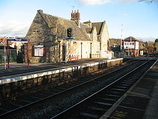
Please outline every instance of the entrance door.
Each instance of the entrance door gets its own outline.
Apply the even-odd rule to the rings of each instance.
[[[66,59],[66,48],[65,44],[63,45],[62,46],[62,61],[65,61]]]

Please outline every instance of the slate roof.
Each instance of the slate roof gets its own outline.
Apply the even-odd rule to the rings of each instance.
[[[131,36],[124,39],[125,40],[131,40],[141,42],[135,38]]]
[[[86,28],[87,33],[92,33],[94,27],[95,27],[97,31],[97,35],[100,35],[104,24],[105,24],[105,21],[101,22],[96,22],[92,23],[92,27],[90,28]],[[86,21],[88,22],[83,22],[87,24],[90,23],[92,22],[90,21]]]
[[[92,33],[92,32],[94,28],[95,27],[97,31],[97,35],[103,34],[102,33],[102,29],[107,26],[105,25],[106,23],[105,21],[101,22],[97,22],[93,23],[90,21],[89,21],[86,23],[91,23],[91,27],[90,27],[86,24],[85,24],[86,22],[82,23],[80,21],[80,25],[78,26],[76,22],[72,20],[66,19],[59,17],[44,13],[43,14],[43,10],[37,10],[37,13],[27,34],[26,37],[33,37],[33,32],[37,32],[37,30],[40,31],[41,36],[37,36],[39,37],[37,38],[42,40],[40,42],[44,41],[41,39],[52,39],[49,37],[53,37],[55,38],[56,36],[62,38],[67,36],[67,32],[65,31],[69,28],[71,28],[73,29],[72,32],[74,40],[88,41],[92,41],[88,34]],[[37,37],[35,40],[36,41]]]
[[[81,23],[80,22],[80,27],[78,27],[76,23],[74,21],[62,18],[56,16],[48,15],[50,14],[40,13],[42,12],[39,13],[47,25],[49,29],[50,28],[51,29],[56,28],[56,33],[53,32],[53,34],[58,35],[56,36],[64,35],[62,34],[66,35],[66,29],[68,28],[72,28],[73,30],[73,37],[75,37],[77,41],[78,40],[91,40],[87,34],[86,32],[85,25]]]
[[[92,33],[93,28],[86,28],[86,32],[88,33]]]
[[[98,36],[101,32],[102,28],[104,22],[94,22],[96,23],[92,23],[92,27],[96,27],[97,33]]]

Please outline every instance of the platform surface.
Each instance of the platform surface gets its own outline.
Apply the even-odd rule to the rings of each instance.
[[[143,77],[136,85],[132,90],[128,92],[123,100],[117,107],[110,115],[110,116],[105,115],[100,118],[103,119],[158,119],[158,60],[154,65]]]
[[[117,61],[121,61],[122,63],[123,58],[111,59],[107,60],[109,59],[102,58],[99,58],[95,59],[85,59],[70,61],[65,63],[65,62],[56,63],[52,63],[34,64],[30,64],[29,66],[22,64],[14,64],[10,65],[10,68],[6,69],[0,70],[0,85],[6,84],[22,80],[25,80],[33,78],[42,77],[42,76],[55,74],[61,72],[65,72],[74,70],[74,68],[81,69],[85,67],[87,67],[97,65],[103,64],[103,63],[107,65],[110,62]]]

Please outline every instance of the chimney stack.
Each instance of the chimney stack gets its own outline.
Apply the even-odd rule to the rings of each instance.
[[[80,26],[80,15],[79,10],[75,11],[77,10],[72,10],[71,16],[71,20],[75,21],[78,26]]]
[[[79,10],[77,10],[76,15],[76,19],[80,20],[80,15]]]
[[[71,15],[71,20],[74,20],[75,16],[73,9]]]

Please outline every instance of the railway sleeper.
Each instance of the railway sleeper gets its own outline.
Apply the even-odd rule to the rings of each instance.
[[[125,93],[121,91],[117,91],[109,90],[107,93],[118,95],[121,95]]]
[[[120,86],[129,87],[135,83],[135,81],[131,81],[133,82],[122,82],[117,86]]]
[[[114,91],[118,91],[121,92],[119,91],[124,92],[127,90],[125,89],[112,88],[111,90]]]
[[[118,85],[123,86],[127,86],[127,87],[131,86],[134,82],[129,82],[131,83],[127,82],[122,82]]]
[[[131,84],[135,81],[131,80],[125,80],[120,83],[122,84]]]
[[[94,106],[88,106],[88,109],[91,109],[104,112],[107,111],[103,108]]]
[[[95,101],[95,104],[97,104],[110,107],[114,104],[111,103],[108,103],[100,101]]]
[[[96,108],[86,108],[86,110],[82,111],[90,114],[100,115],[104,113],[104,111],[102,110],[100,110]]]
[[[116,99],[114,99],[112,98],[104,100],[102,97],[100,100],[97,101],[100,102],[107,103],[109,106],[111,104],[112,106],[115,102],[116,101],[118,100]]]
[[[100,108],[100,110],[104,110],[105,113],[109,108],[111,106],[104,105],[100,103],[95,102],[92,106],[87,106],[90,107],[94,108],[92,107],[96,108]]]
[[[116,99],[105,98],[101,98],[101,100],[106,101],[104,102],[112,103],[116,102]]]
[[[87,117],[84,119],[88,118],[89,119],[91,118],[94,119],[98,119],[100,116],[93,114],[84,112],[80,112],[80,115],[84,117],[82,117],[80,118]]]
[[[116,88],[125,89],[129,88],[128,87],[123,85],[119,85],[117,86],[116,87]]]
[[[116,94],[106,93],[105,96],[110,97],[117,98],[121,96],[117,94]]]
[[[131,86],[133,83],[129,84],[119,84],[118,86],[122,87],[120,86],[124,87],[128,87],[127,88]]]

